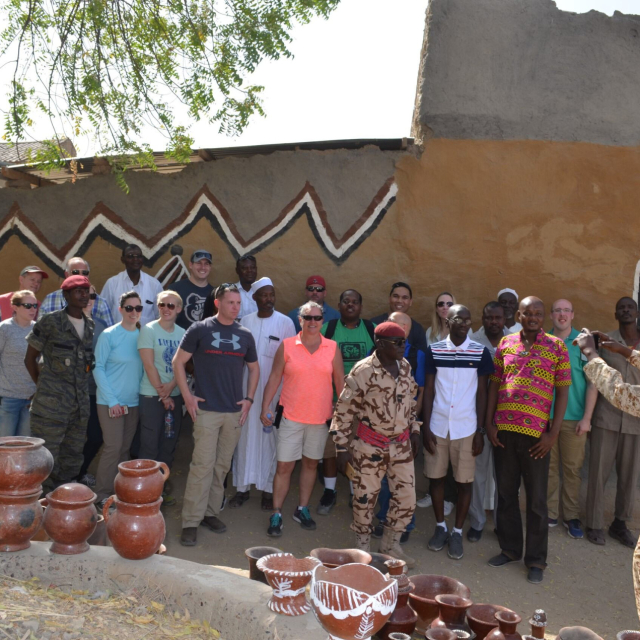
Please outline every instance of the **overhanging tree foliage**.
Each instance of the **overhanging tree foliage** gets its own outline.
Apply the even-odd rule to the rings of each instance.
[[[27,160],[54,167],[61,159],[57,140],[89,132],[96,142],[99,154],[110,158],[119,182],[124,186],[123,170],[132,165],[156,168],[151,148],[140,139],[141,128],[148,123],[166,133],[168,156],[185,163],[193,143],[188,125],[181,121],[175,109],[186,109],[188,122],[205,119],[230,136],[242,132],[253,114],[264,115],[259,95],[263,87],[244,83],[262,60],[289,57],[290,32],[295,23],[307,23],[315,16],[327,17],[340,0],[5,0],[1,7],[0,62],[4,71],[11,70],[11,81],[5,107],[4,139],[13,143],[32,139],[30,131],[46,117],[51,134],[47,148]]]

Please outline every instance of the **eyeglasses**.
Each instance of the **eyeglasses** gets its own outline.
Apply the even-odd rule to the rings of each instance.
[[[223,283],[215,289],[214,297],[217,299],[221,298],[226,291],[230,291],[236,293],[240,293],[235,283]]]
[[[136,312],[141,313],[143,310],[143,305],[137,305],[135,306],[131,305],[127,305],[123,307],[123,308],[125,312],[130,313],[135,310]]]
[[[36,303],[16,303],[15,306],[21,306],[27,309],[37,308],[38,304]]]
[[[380,340],[394,344],[396,346],[402,347],[406,345],[406,339],[402,338],[380,338]]]
[[[92,300],[95,300],[97,297],[97,293],[94,292],[89,294],[89,298]]]
[[[453,306],[454,303],[451,301],[439,301],[436,306],[441,308],[447,306],[445,307],[449,307]]]
[[[472,320],[469,318],[465,319],[457,317],[453,317],[450,321],[454,324],[466,326],[472,324]]]
[[[323,320],[323,315],[304,315],[302,316],[301,316],[303,320],[308,321],[314,321],[318,322],[322,320]]]
[[[309,286],[305,289],[310,292],[321,292],[325,291],[325,287],[319,286]]]
[[[176,308],[176,304],[175,303],[171,303],[159,302],[157,306],[160,308],[162,308],[166,307],[170,310],[174,310]]]
[[[75,269],[71,271],[72,276],[73,275],[78,275],[89,276],[90,272],[89,270],[79,270]]]
[[[554,313],[563,313],[568,314],[573,312],[573,309],[567,308],[556,308],[551,310]]]

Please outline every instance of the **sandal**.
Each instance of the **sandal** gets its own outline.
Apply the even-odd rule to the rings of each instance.
[[[611,526],[608,532],[610,536],[618,541],[625,546],[631,548],[635,548],[637,543],[637,539],[630,530],[626,527],[615,528]]]
[[[273,494],[265,492],[263,492],[262,496],[261,505],[261,509],[265,511],[273,511]]]
[[[245,502],[249,500],[250,494],[250,490],[245,492],[238,492],[230,499],[228,503],[230,508],[232,509],[241,507]]]
[[[586,535],[587,540],[595,545],[604,546],[606,542],[605,539],[603,530],[599,529],[591,529],[587,528]]]

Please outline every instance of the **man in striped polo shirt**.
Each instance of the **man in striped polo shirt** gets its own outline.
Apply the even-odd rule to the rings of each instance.
[[[494,368],[489,350],[481,344],[469,339],[468,334],[471,327],[471,314],[465,306],[457,304],[449,309],[446,321],[450,334],[446,339],[429,346],[426,352],[426,377],[423,410],[423,443],[426,450],[425,461],[426,475],[431,481],[431,494],[436,523],[435,533],[428,543],[428,548],[434,551],[440,551],[448,541],[448,555],[453,559],[461,559],[463,555],[462,528],[470,506],[475,469],[475,457],[482,452],[484,444],[484,430],[483,425],[486,407],[488,376],[493,373]],[[450,460],[452,465],[458,493],[454,528],[449,536],[444,514],[444,486]]]

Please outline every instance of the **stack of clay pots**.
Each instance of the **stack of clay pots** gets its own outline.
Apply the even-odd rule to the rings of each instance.
[[[165,537],[166,532],[164,518],[160,510],[164,485],[169,476],[169,469],[165,463],[141,459],[118,464],[119,471],[114,482],[115,494],[108,499],[103,508],[103,515],[106,522],[107,534],[112,546],[120,556],[133,560],[149,558],[158,551]],[[115,512],[109,514],[111,504],[115,504]]]
[[[53,456],[44,446],[44,440],[30,437],[0,437],[0,551],[16,551],[29,548],[31,539],[40,528],[43,518],[43,509],[39,501],[42,490],[42,483],[49,475],[53,467]]]

